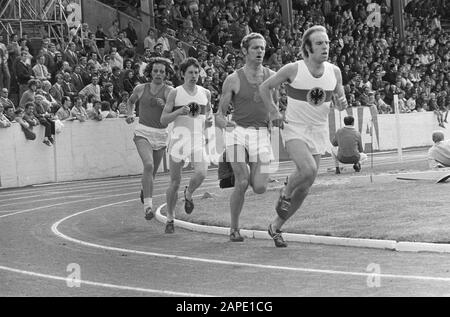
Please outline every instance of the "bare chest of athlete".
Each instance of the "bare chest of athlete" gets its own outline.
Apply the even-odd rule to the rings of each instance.
[[[156,95],[160,92],[164,85],[156,85],[151,83],[150,86],[150,92],[152,95]]]
[[[255,71],[244,70],[244,73],[248,82],[252,85],[259,86],[264,80],[264,73],[262,69],[261,70]]]
[[[322,64],[319,66],[307,65],[307,68],[311,75],[315,78],[321,78],[323,75],[325,71],[325,68],[323,64]]]

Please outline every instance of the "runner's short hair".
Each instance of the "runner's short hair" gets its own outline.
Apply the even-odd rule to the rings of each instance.
[[[264,41],[265,44],[266,42],[266,41],[263,35],[262,35],[259,33],[253,32],[245,36],[244,37],[241,42],[241,48],[243,48],[248,49],[250,41],[256,39],[260,39]]]
[[[303,35],[301,48],[302,52],[304,58],[309,57],[309,53],[307,49],[312,50],[312,48],[311,35],[315,32],[322,32],[327,33],[327,32],[326,28],[320,25],[315,25],[306,30],[304,34]]]
[[[180,64],[180,68],[181,74],[185,75],[184,74],[189,66],[193,66],[199,69],[199,71],[201,67],[200,64],[196,58],[190,57],[186,59]]]

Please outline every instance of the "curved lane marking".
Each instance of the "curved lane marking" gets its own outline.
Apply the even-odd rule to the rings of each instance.
[[[442,277],[422,276],[408,275],[384,274],[367,273],[346,271],[342,271],[318,269],[305,268],[281,266],[249,263],[210,259],[166,254],[128,249],[106,246],[92,243],[69,237],[58,230],[58,226],[62,223],[70,219],[85,213],[133,201],[134,199],[109,204],[96,207],[85,210],[66,217],[54,223],[51,228],[52,232],[57,236],[65,240],[78,244],[90,247],[113,251],[163,258],[205,263],[210,264],[216,264],[228,266],[239,266],[264,269],[268,270],[287,271],[334,275],[366,277],[374,277],[413,280],[429,281],[446,282],[450,282],[450,277]]]
[[[76,280],[76,282],[87,285],[91,286],[107,288],[138,292],[169,295],[175,296],[196,297],[210,297],[213,295],[200,294],[192,293],[176,292],[172,291],[151,289],[136,287],[126,286],[113,284],[103,283],[85,280]],[[50,279],[60,281],[68,282],[68,278],[57,276],[50,275],[21,270],[3,266],[0,266],[0,270],[41,278]],[[72,283],[73,281],[71,278],[70,280]]]

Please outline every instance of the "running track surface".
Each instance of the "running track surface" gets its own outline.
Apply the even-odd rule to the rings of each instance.
[[[218,296],[223,297],[264,296],[450,296],[450,255],[427,253],[402,253],[384,250],[290,243],[288,248],[276,249],[272,241],[248,239],[243,243],[232,243],[224,236],[191,232],[178,228],[173,236],[164,234],[164,225],[154,220],[148,222],[144,220],[142,206],[139,200],[140,177],[129,177],[31,187],[0,191],[0,296]],[[154,200],[162,201],[168,182],[168,175],[159,175],[155,181]],[[396,164],[396,152],[375,155],[374,166],[379,166]],[[423,150],[403,152],[405,162],[424,161],[427,153]],[[293,170],[292,162],[285,162],[273,177],[281,180]],[[217,186],[217,171],[212,169],[198,193],[210,186]],[[330,158],[322,159],[321,174],[334,165]],[[186,184],[190,173],[185,173],[180,189]]]

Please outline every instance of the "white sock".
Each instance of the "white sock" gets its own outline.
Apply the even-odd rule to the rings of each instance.
[[[144,198],[144,210],[145,210],[149,207],[153,207],[152,202],[152,198]]]
[[[192,194],[189,190],[189,186],[186,190],[186,197],[188,200],[192,200]]]

